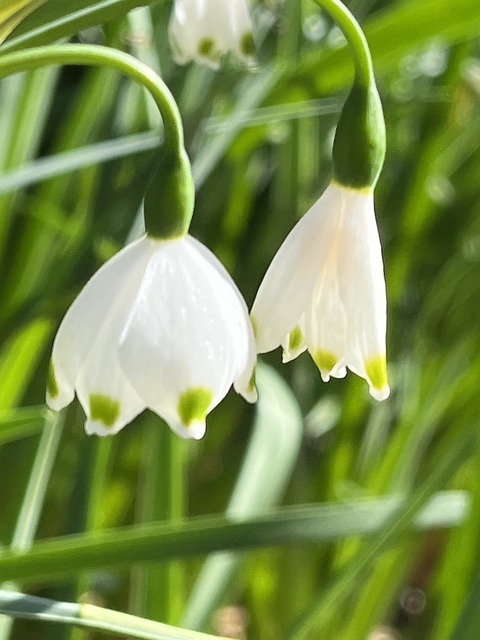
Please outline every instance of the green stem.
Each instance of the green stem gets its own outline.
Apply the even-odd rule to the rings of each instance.
[[[33,48],[23,51],[0,56],[0,78],[23,71],[35,69],[49,65],[87,65],[108,67],[119,71],[145,87],[151,94],[161,114],[165,129],[165,143],[175,150],[177,156],[183,151],[183,131],[181,117],[175,101],[169,89],[160,77],[149,67],[130,55],[116,49],[98,45],[64,44]]]
[[[340,28],[348,43],[353,53],[356,73],[356,83],[365,87],[368,87],[375,84],[374,77],[373,65],[369,48],[364,34],[359,24],[353,15],[346,6],[338,0],[314,0],[319,6],[326,10]]]
[[[172,626],[123,613],[98,607],[93,605],[62,602],[0,590],[0,613],[16,618],[65,624],[101,631],[124,637],[135,638],[146,640],[222,640],[222,638]]]
[[[120,71],[143,86],[150,92],[160,112],[164,124],[165,136],[164,140],[165,152],[163,163],[154,175],[146,191],[144,202],[145,226],[148,236],[165,239],[180,237],[187,234],[193,212],[195,191],[190,162],[185,151],[181,116],[175,101],[168,88],[159,76],[149,67],[132,56],[116,49],[108,47],[93,45],[62,44],[31,49],[16,53],[0,56],[0,78],[16,73],[53,64],[89,65],[107,67]],[[158,202],[169,202],[169,207],[165,209],[161,218],[158,214]]]
[[[43,507],[47,488],[62,432],[64,417],[49,411],[45,414],[44,427],[23,501],[10,546],[11,552],[26,552],[30,547],[34,539],[41,511]],[[11,626],[11,619],[0,616],[0,640],[4,640],[10,636]],[[10,583],[9,588],[14,591],[16,590],[14,585]]]

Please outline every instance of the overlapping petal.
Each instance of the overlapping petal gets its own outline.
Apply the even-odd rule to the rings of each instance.
[[[324,380],[345,376],[347,367],[369,381],[371,395],[382,400],[389,395],[385,362],[386,306],[385,284],[380,242],[375,217],[372,191],[350,189],[332,182],[317,202],[293,229],[274,258],[261,285],[252,309],[252,319],[256,328],[257,350],[262,353],[283,344],[285,361],[291,360],[307,348],[317,365]]]
[[[135,296],[149,258],[149,250],[144,237],[126,247],[100,268],[88,282],[68,310],[56,335],[52,352],[50,377],[47,401],[51,408],[58,410],[69,404],[73,398],[82,367],[95,347],[100,334],[105,332],[115,315],[115,309],[121,300],[128,306],[133,300]]]
[[[192,59],[217,69],[222,54],[232,51],[240,59],[248,63],[253,60],[253,48],[252,27],[247,0],[175,0],[169,27],[169,35],[175,58],[179,64],[184,64]]]

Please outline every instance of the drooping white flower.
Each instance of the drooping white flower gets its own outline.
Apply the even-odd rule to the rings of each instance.
[[[211,252],[191,236],[165,240],[144,236],[121,251],[104,265],[90,280],[69,309],[60,326],[54,342],[47,401],[51,408],[59,410],[71,402],[76,393],[87,417],[85,427],[88,434],[115,434],[144,409],[149,408],[161,416],[182,437],[199,439],[205,433],[205,417],[224,397],[231,385],[249,401],[257,400],[254,384],[255,349],[253,332],[244,300],[227,272]]]
[[[253,60],[254,50],[254,43],[252,33],[252,25],[247,0],[175,0],[169,26],[169,36],[175,59],[181,65],[193,60],[217,69],[222,55],[230,51],[243,61],[250,64]]]
[[[288,362],[307,349],[317,365],[325,382],[331,377],[344,377],[348,368],[368,381],[371,395],[378,400],[386,399],[390,392],[387,380],[385,348],[386,322],[386,292],[381,249],[374,211],[373,189],[357,190],[332,182],[320,198],[290,232],[270,265],[258,291],[251,313],[259,353],[270,351],[281,344],[284,350],[283,359]]]

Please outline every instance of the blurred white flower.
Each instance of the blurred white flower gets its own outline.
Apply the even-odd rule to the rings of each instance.
[[[291,360],[307,349],[318,367],[324,382],[331,377],[345,377],[347,367],[369,382],[371,395],[378,400],[386,399],[390,392],[387,380],[385,348],[386,322],[386,292],[381,249],[374,211],[373,189],[356,190],[332,182],[319,199],[288,235],[269,267],[257,294],[251,313],[259,353],[270,351],[282,344],[284,362]]]
[[[254,43],[252,33],[252,25],[247,0],[175,0],[169,27],[169,36],[175,59],[180,65],[193,60],[205,64],[213,68],[218,68],[221,56],[231,50],[239,59],[247,63],[252,63],[254,55]]]
[[[87,416],[85,427],[88,434],[115,434],[144,409],[149,408],[161,416],[182,437],[199,439],[205,433],[205,417],[224,397],[231,385],[249,401],[257,400],[254,384],[255,350],[253,332],[244,300],[226,270],[207,248],[190,236],[166,240],[159,240],[144,236],[121,251],[104,265],[90,280],[69,309],[59,329],[54,342],[47,398],[49,407],[59,410],[71,402],[76,392]]]

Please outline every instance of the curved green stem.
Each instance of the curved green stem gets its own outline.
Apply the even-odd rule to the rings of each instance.
[[[354,59],[356,74],[356,82],[360,85],[367,87],[374,83],[374,78],[373,65],[368,44],[361,28],[356,19],[346,6],[338,0],[314,0],[318,5],[327,11],[334,20],[341,30],[354,54]]]
[[[38,47],[0,56],[0,78],[27,70],[31,70],[50,65],[79,65],[102,66],[114,69],[126,75],[136,82],[144,86],[151,94],[161,114],[165,130],[165,143],[175,150],[175,154],[180,154],[183,150],[183,131],[180,113],[171,92],[161,78],[149,67],[132,56],[119,50],[99,45],[65,44]]]
[[[165,134],[164,138],[165,154],[163,164],[154,176],[146,191],[144,202],[145,227],[148,235],[163,239],[181,237],[188,232],[194,205],[194,185],[190,163],[185,150],[181,117],[174,98],[161,78],[149,67],[130,55],[116,49],[97,45],[64,44],[40,47],[0,56],[0,78],[19,72],[54,64],[87,65],[108,67],[119,71],[145,87],[151,94],[160,112],[164,125]],[[169,202],[169,207],[164,211],[161,220],[158,214],[158,202]]]

